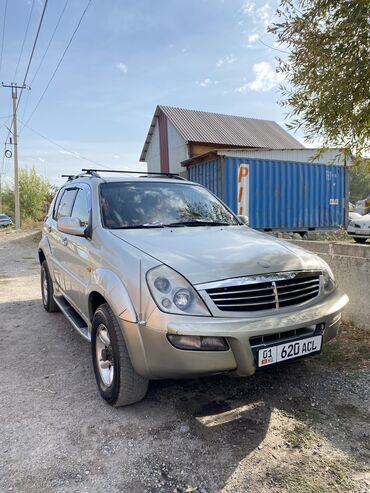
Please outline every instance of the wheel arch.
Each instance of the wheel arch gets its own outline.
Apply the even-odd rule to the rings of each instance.
[[[88,292],[88,306],[90,322],[91,322],[95,311],[101,303],[107,303],[111,308],[114,314],[121,320],[131,322],[138,322],[138,317],[131,299],[125,286],[119,277],[113,272],[108,269],[101,268],[95,270],[90,281]]]
[[[40,247],[38,250],[38,256],[40,265],[42,265],[42,264],[46,259],[46,257],[44,252]]]

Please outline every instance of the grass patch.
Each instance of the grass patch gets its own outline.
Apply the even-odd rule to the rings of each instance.
[[[319,356],[312,358],[312,360],[326,366],[337,368],[346,368],[353,369],[364,368],[370,366],[370,330],[359,329],[343,323],[336,338],[324,345],[322,352]]]
[[[294,425],[294,428],[291,430],[286,430],[284,433],[284,438],[288,443],[290,447],[299,449],[306,448],[310,446],[319,441],[319,437],[309,426],[304,423],[299,422]]]
[[[317,461],[307,461],[307,463],[300,463],[298,468],[299,472],[295,470],[281,474],[276,480],[281,486],[283,491],[289,493],[347,493],[353,490],[354,485],[349,476],[353,471],[357,469],[352,461],[345,459],[338,458],[333,460],[318,463]]]

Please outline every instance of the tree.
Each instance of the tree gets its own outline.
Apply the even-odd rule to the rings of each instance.
[[[291,120],[289,126],[293,130],[302,128],[308,141],[322,138],[325,147],[339,147],[360,154],[369,150],[370,138],[370,99],[369,88],[370,70],[369,66],[370,44],[369,22],[370,4],[367,0],[281,0],[280,8],[276,11],[278,19],[268,30],[275,33],[279,44],[287,48],[288,52],[286,59],[278,58],[278,71],[285,75],[286,82],[282,86],[283,100],[281,104],[289,109],[287,115]]]
[[[364,159],[355,159],[354,164],[350,169],[350,200],[354,203],[358,200],[366,198],[370,195],[370,161],[369,157]]]
[[[55,193],[55,189],[46,178],[39,176],[34,167],[30,170],[22,168],[19,171],[20,206],[21,220],[30,219],[37,221],[43,219],[46,213],[52,199]],[[2,199],[4,212],[14,218],[14,187],[7,186],[4,191]]]

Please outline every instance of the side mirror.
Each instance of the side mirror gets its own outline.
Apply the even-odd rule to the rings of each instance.
[[[237,216],[238,218],[243,224],[248,225],[249,225],[249,220],[248,216],[244,215],[239,215]]]
[[[85,230],[86,228],[80,224],[80,220],[78,218],[74,217],[62,217],[58,219],[57,224],[57,228],[60,232],[77,236],[85,236]]]

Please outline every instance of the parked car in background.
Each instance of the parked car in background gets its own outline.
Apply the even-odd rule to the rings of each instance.
[[[362,200],[357,201],[355,205],[355,212],[356,212],[362,215],[365,215],[370,213],[370,194],[368,197]]]
[[[135,176],[127,174],[102,177],[94,170],[72,178],[59,190],[45,220],[39,251],[43,307],[50,312],[61,310],[78,332],[91,343],[93,365],[100,394],[110,405],[121,406],[141,400],[146,394],[149,379],[170,378],[187,378],[227,372],[241,376],[250,376],[258,369],[319,353],[324,343],[335,337],[348,297],[338,291],[331,268],[321,258],[294,245],[249,228],[214,195],[202,186],[174,176],[147,175]]]
[[[4,214],[0,214],[0,227],[7,227],[13,225],[13,223],[10,217]]]
[[[355,213],[351,213],[352,215],[351,220],[347,228],[347,232],[356,242],[361,243],[365,243],[370,237],[370,214],[362,215]]]

